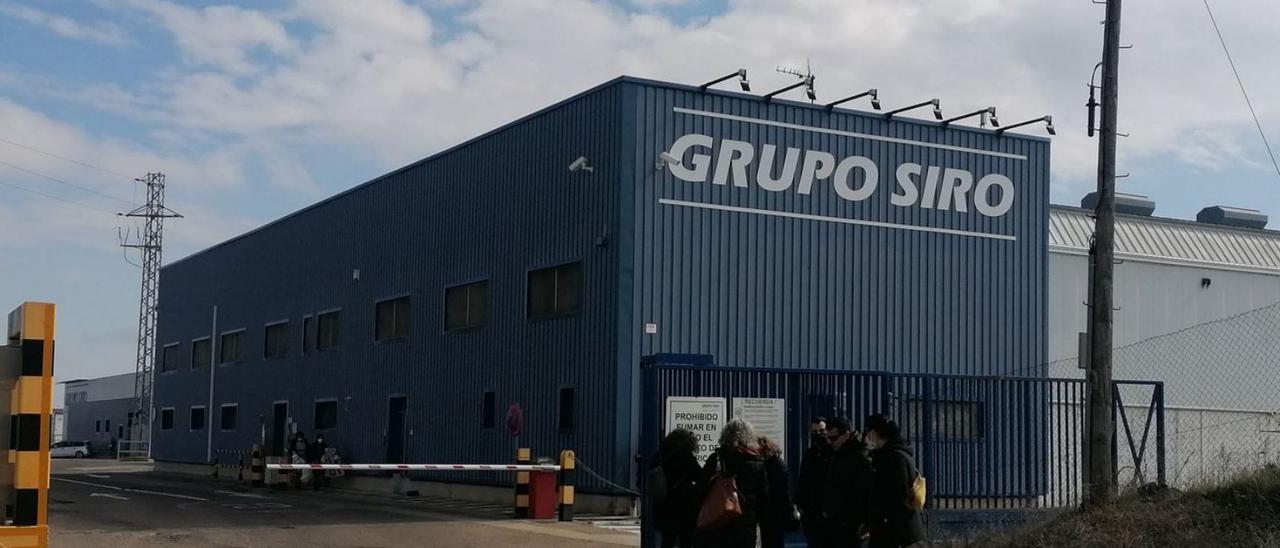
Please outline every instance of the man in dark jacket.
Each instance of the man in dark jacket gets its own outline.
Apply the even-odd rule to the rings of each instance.
[[[810,548],[823,548],[824,533],[822,529],[822,503],[831,453],[830,444],[826,437],[826,418],[816,417],[810,423],[810,443],[803,454],[800,466],[797,499],[797,505],[801,512],[803,531]]]
[[[832,447],[822,505],[825,535],[822,547],[858,547],[862,545],[860,535],[867,516],[867,503],[871,466],[865,446],[852,429],[847,419],[837,417],[828,422],[826,431]]]
[[[872,449],[870,453],[873,471],[873,478],[869,514],[869,526],[872,548],[897,548],[909,546],[924,539],[924,531],[919,512],[908,506],[913,483],[919,473],[911,447],[901,434],[899,426],[885,415],[871,415],[866,421],[866,441]]]

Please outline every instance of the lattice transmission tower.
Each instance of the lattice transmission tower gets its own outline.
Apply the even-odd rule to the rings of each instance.
[[[165,176],[161,173],[148,173],[145,178],[137,180],[146,186],[147,202],[122,216],[144,219],[144,226],[136,242],[126,238],[121,243],[121,247],[139,249],[142,269],[137,342],[137,360],[135,370],[135,399],[134,408],[129,426],[130,432],[129,440],[134,444],[146,440],[146,457],[150,455],[150,431],[152,415],[152,387],[156,357],[156,333],[158,297],[158,285],[162,258],[163,226],[164,219],[183,217],[164,205],[165,187]]]

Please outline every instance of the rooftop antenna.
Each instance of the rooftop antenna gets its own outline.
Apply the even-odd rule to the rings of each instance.
[[[772,99],[772,97],[779,94],[801,86],[805,86],[807,96],[812,104],[816,99],[816,93],[814,87],[815,76],[811,69],[811,65],[808,58],[806,58],[806,69],[802,72],[799,70],[781,66],[776,68],[777,72],[795,76],[800,79],[800,82],[780,89],[763,96],[767,101]]]

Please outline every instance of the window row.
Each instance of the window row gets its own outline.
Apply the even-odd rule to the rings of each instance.
[[[338,408],[336,400],[316,400],[313,418],[313,430],[323,430],[336,428],[338,423]],[[220,407],[219,424],[219,429],[223,431],[235,431],[238,426],[238,404],[224,404]],[[202,431],[205,427],[206,406],[190,406],[189,413],[189,431]],[[173,430],[175,422],[175,408],[162,408],[160,414],[160,430]]]
[[[531,319],[551,318],[571,314],[578,310],[581,299],[582,269],[580,261],[529,272],[526,316]],[[444,327],[448,331],[483,327],[487,322],[487,279],[446,288],[444,303]],[[379,342],[406,337],[409,333],[411,318],[411,303],[409,295],[375,302],[374,340]],[[302,318],[302,354],[337,347],[341,338],[341,310],[333,310]],[[290,349],[290,321],[282,320],[264,325],[263,359],[288,357]],[[216,364],[236,363],[244,359],[244,329],[224,332],[219,336]],[[190,367],[194,369],[215,363],[211,338],[204,337],[191,340]],[[170,343],[161,349],[158,366],[161,372],[178,370],[180,343]]]

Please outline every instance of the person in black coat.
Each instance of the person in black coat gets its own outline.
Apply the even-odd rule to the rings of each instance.
[[[826,418],[816,417],[810,423],[810,443],[802,455],[796,501],[801,514],[801,525],[810,548],[822,548],[825,537],[822,527],[822,503],[831,453],[830,443],[826,437]]]
[[[795,508],[789,493],[789,475],[787,466],[782,457],[782,450],[774,441],[764,437],[759,437],[758,442],[760,453],[764,459],[766,475],[768,483],[769,501],[767,507],[761,508],[760,520],[761,548],[784,548],[786,533],[796,529],[799,525],[795,515]]]
[[[910,445],[903,437],[897,424],[884,415],[871,415],[866,421],[866,440],[872,448],[870,455],[873,469],[872,496],[870,503],[869,526],[872,548],[898,548],[912,545],[924,539],[924,529],[919,512],[909,507],[907,503],[913,484],[919,472]]]
[[[867,448],[852,429],[847,419],[837,417],[827,423],[827,435],[831,442],[833,450],[828,468],[822,504],[823,527],[825,535],[822,547],[862,547],[861,535],[867,520],[867,509],[868,496],[871,485],[871,464],[867,454]]]
[[[695,433],[685,429],[675,429],[663,441],[655,461],[657,466],[662,468],[665,484],[666,496],[655,504],[655,528],[661,535],[663,548],[692,548],[697,519],[705,489],[703,474],[695,454],[698,443]]]
[[[737,487],[742,513],[737,519],[722,529],[701,532],[699,545],[715,548],[755,548],[761,512],[772,506],[765,460],[758,447],[758,438],[749,422],[741,419],[733,419],[727,423],[721,433],[719,448],[708,459],[703,472],[709,483],[717,476],[734,478]]]

